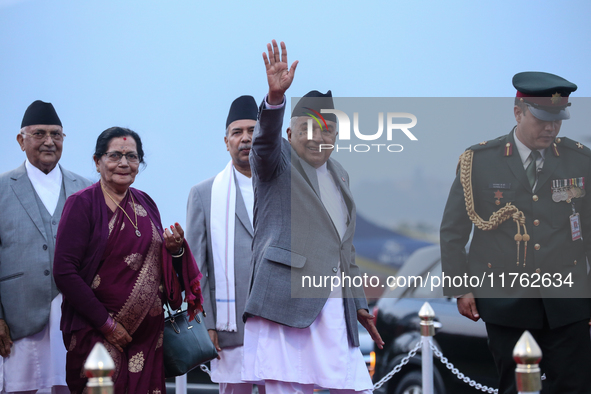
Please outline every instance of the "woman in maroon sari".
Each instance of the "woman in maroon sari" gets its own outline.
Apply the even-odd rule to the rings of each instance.
[[[174,309],[180,305],[180,287],[186,289],[185,298],[192,316],[201,310],[200,274],[184,239],[183,229],[177,224],[163,231],[158,210],[152,199],[146,194],[130,187],[143,161],[143,151],[140,136],[128,129],[114,127],[104,131],[98,138],[94,158],[97,170],[102,175],[99,182],[71,196],[66,202],[57,235],[54,265],[54,278],[64,297],[61,327],[68,352],[66,362],[66,380],[71,393],[82,394],[87,381],[83,371],[84,362],[95,344],[99,342],[104,344],[115,363],[114,383],[116,393],[164,393],[163,342],[163,303],[169,301]],[[179,273],[180,285],[175,272]]]

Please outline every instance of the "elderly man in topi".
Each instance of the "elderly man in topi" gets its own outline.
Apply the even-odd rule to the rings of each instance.
[[[275,40],[263,55],[269,90],[260,107],[259,119],[255,128],[250,156],[255,198],[254,217],[253,264],[245,315],[244,361],[242,375],[247,382],[264,380],[267,394],[286,393],[312,393],[315,388],[329,389],[331,393],[369,393],[373,386],[359,347],[357,319],[364,325],[378,346],[384,346],[374,324],[374,318],[369,312],[363,289],[347,286],[331,289],[331,286],[311,289],[302,284],[303,276],[359,276],[352,243],[356,220],[356,209],[348,184],[348,174],[339,163],[329,157],[333,150],[320,149],[320,144],[334,144],[337,134],[335,117],[326,114],[322,127],[309,115],[321,110],[334,108],[330,91],[326,95],[314,90],[300,100],[293,112],[286,140],[280,135],[286,102],[285,93],[293,81],[297,61],[288,69],[286,46],[281,42],[281,53]],[[307,137],[310,126],[313,138]]]
[[[2,393],[69,393],[65,380],[65,358],[66,352],[59,329],[62,298],[53,280],[52,271],[54,255],[55,237],[66,198],[77,191],[91,185],[90,181],[59,166],[65,136],[61,122],[52,104],[37,100],[30,105],[25,112],[17,139],[21,149],[26,152],[26,161],[15,169],[0,175],[0,210],[2,214],[0,221],[0,356],[0,385]]]
[[[563,121],[570,118],[568,97],[578,87],[564,78],[545,72],[522,72],[513,76],[513,85],[517,91],[513,109],[516,125],[508,134],[470,147],[461,155],[458,174],[451,188],[441,226],[442,269],[447,276],[487,277],[483,287],[444,288],[444,295],[458,297],[457,306],[461,314],[475,321],[482,318],[486,324],[488,343],[499,373],[499,394],[516,393],[515,374],[516,363],[513,359],[513,348],[525,330],[529,330],[542,350],[541,370],[546,376],[542,393],[587,393],[591,391],[591,342],[589,331],[591,312],[590,288],[586,260],[591,254],[591,196],[586,185],[591,179],[591,150],[566,137],[557,137]],[[465,247],[472,232],[472,240],[467,254]]]
[[[226,122],[225,144],[231,158],[225,169],[215,176],[198,184],[191,189],[187,206],[187,227],[186,238],[204,277],[201,282],[204,300],[205,322],[211,338],[219,353],[219,359],[211,362],[211,380],[220,384],[220,394],[251,394],[253,384],[242,381],[241,372],[243,353],[244,325],[242,317],[246,300],[252,252],[251,247],[253,236],[253,206],[254,200],[249,159],[253,132],[256,122],[258,109],[253,96],[240,96],[232,103]],[[258,393],[264,393],[264,386],[260,385]]]

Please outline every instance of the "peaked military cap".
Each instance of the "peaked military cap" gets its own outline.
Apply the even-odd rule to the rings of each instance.
[[[516,96],[526,103],[534,116],[539,119],[545,121],[552,121],[568,119],[571,117],[567,107],[571,105],[568,101],[569,94],[577,90],[577,85],[559,76],[550,73],[540,72],[522,72],[517,74],[513,78],[513,85],[517,90]]]

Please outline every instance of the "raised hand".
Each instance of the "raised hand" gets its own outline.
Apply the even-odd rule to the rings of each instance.
[[[285,92],[290,86],[293,80],[298,61],[296,60],[288,70],[287,50],[284,42],[280,42],[281,50],[281,54],[276,41],[272,39],[272,44],[267,43],[268,58],[267,53],[263,52],[263,59],[265,64],[269,89],[267,100],[268,103],[272,105],[277,105],[282,103]]]

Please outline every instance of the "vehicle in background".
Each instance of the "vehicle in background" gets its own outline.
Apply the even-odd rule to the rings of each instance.
[[[427,300],[435,312],[436,334],[433,338],[434,344],[461,373],[477,382],[490,387],[497,387],[498,377],[493,359],[488,349],[486,329],[483,321],[474,322],[459,314],[455,298],[444,297],[441,286],[431,290],[430,286],[410,286],[406,285],[387,290],[376,305],[373,312],[377,317],[376,325],[385,343],[383,350],[374,347],[375,363],[374,383],[378,381],[393,369],[421,339],[418,312]],[[407,364],[375,393],[388,394],[401,394],[422,393],[421,356],[420,350]],[[396,276],[400,277],[421,276],[425,282],[428,276],[441,275],[440,250],[438,244],[417,250],[407,261]],[[436,394],[476,393],[476,390],[457,378],[440,360],[434,357],[434,385]]]

